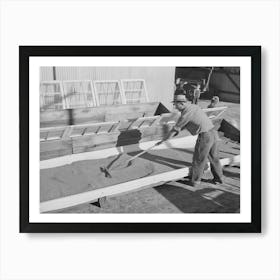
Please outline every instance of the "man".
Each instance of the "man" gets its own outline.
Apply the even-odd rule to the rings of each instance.
[[[190,83],[186,81],[185,83],[184,81],[183,88],[185,91],[185,93],[187,100],[191,101],[193,104],[194,96],[194,89],[191,83]]]
[[[194,104],[198,104],[198,101],[200,97],[201,92],[200,88],[200,84],[197,84],[197,85],[194,90],[193,96],[193,100],[192,103]]]
[[[217,96],[213,96],[213,98],[212,98],[210,103],[207,108],[215,108],[219,102],[219,97]]]
[[[175,95],[173,102],[177,110],[181,111],[181,115],[177,122],[170,132],[164,137],[163,142],[170,138],[178,134],[181,130],[186,128],[192,135],[199,135],[196,142],[192,165],[191,184],[194,186],[199,186],[207,160],[207,156],[210,162],[211,171],[214,177],[212,181],[215,184],[219,183],[223,183],[222,179],[223,177],[222,167],[220,163],[218,153],[219,153],[217,140],[218,138],[217,132],[214,128],[214,126],[212,122],[198,105],[191,104],[187,103],[186,95]]]
[[[180,95],[181,94],[186,95],[186,90],[185,92],[184,86],[185,82],[180,78],[177,78],[175,84],[175,90],[174,94],[176,95]]]
[[[193,101],[193,86],[189,83],[180,78],[177,78],[175,84],[175,95],[179,95],[182,94],[186,96],[186,97],[189,101]]]

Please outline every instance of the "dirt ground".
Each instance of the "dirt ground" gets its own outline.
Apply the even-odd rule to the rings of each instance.
[[[211,175],[209,171],[205,172],[203,178],[201,186],[197,188],[190,186],[188,180],[181,180],[169,182],[163,185],[151,188],[143,189],[129,193],[112,197],[108,197],[101,205],[97,202],[80,205],[66,209],[56,211],[56,213],[238,213],[240,210],[240,165],[224,167],[225,184],[218,186],[210,183]],[[76,162],[69,165],[49,169],[41,170],[40,200],[45,201],[78,193],[93,190],[93,189],[116,184],[139,178],[189,166],[191,165],[193,150],[178,149],[163,150],[151,151],[134,161],[131,166],[126,167],[127,160],[136,154],[137,152],[112,157],[98,160],[91,160]],[[220,158],[227,158],[240,154],[240,144],[224,137],[220,132]],[[234,119],[239,122],[239,104],[225,103],[220,102],[219,106],[226,106],[230,109],[225,113],[224,118],[230,119]],[[106,178],[100,169],[100,166],[107,166],[110,165],[112,178]],[[207,107],[208,102],[201,101],[201,107]]]

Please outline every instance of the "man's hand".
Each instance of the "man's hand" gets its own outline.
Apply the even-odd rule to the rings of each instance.
[[[164,136],[162,140],[162,142],[164,142],[173,137],[177,135],[179,132],[176,130],[171,129],[167,134],[167,135]]]

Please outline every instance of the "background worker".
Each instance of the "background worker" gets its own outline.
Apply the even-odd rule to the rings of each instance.
[[[214,184],[219,183],[223,183],[222,179],[223,177],[222,167],[219,160],[219,152],[217,138],[218,140],[218,135],[216,131],[212,122],[201,108],[197,105],[188,103],[185,95],[175,95],[173,102],[177,110],[181,111],[181,115],[177,122],[168,134],[164,137],[163,142],[174,136],[178,134],[182,129],[186,129],[193,135],[198,135],[193,156],[191,180],[191,184],[194,186],[198,186],[200,183],[206,163],[208,158],[210,162],[211,171],[214,177],[212,181]]]
[[[213,97],[210,102],[210,103],[207,108],[214,108],[218,105],[219,101],[219,97],[217,96],[213,96]]]
[[[178,78],[177,79],[175,83],[175,90],[174,95],[178,95],[183,94],[181,95],[186,95],[186,92],[183,86],[184,86],[184,81],[182,79]]]
[[[194,89],[192,85],[188,82],[180,78],[177,78],[175,84],[175,91],[174,95],[177,95],[184,94],[189,101],[193,102],[194,94]]]
[[[201,87],[200,84],[196,84],[198,85],[194,88],[193,98],[192,103],[194,104],[198,104],[198,101],[200,97],[201,92],[200,87]]]

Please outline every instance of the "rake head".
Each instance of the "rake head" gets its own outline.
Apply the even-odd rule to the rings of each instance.
[[[109,171],[108,168],[107,168],[103,166],[104,167],[100,167],[101,173],[102,171],[105,175],[105,177],[112,178],[112,176]]]

